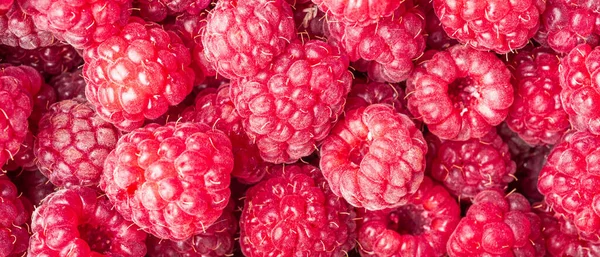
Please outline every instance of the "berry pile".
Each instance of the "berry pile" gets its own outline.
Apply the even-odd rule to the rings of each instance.
[[[0,250],[0,257],[38,256],[201,257],[284,257],[390,257],[395,256],[440,257],[510,256],[529,257],[600,257],[600,0],[81,0],[0,0]]]

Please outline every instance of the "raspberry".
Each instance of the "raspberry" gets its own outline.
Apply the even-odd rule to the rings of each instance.
[[[27,49],[35,49],[35,48],[48,46],[52,44],[56,41],[52,33],[35,27],[32,17],[24,13],[20,6],[18,4],[14,4],[8,12],[0,15],[0,43],[5,45]]]
[[[132,19],[119,34],[111,37],[105,41],[85,50],[83,73],[87,81],[86,94],[87,98],[95,107],[100,116],[114,124],[118,128],[125,131],[130,131],[141,126],[145,118],[150,119],[157,118],[166,112],[168,107],[180,103],[191,92],[195,75],[189,66],[191,61],[189,51],[181,42],[180,38],[173,33],[167,32],[155,24],[147,24],[138,19]]]
[[[231,0],[220,0],[209,14],[206,23],[206,28],[202,37],[202,42],[205,47],[203,52],[220,75],[231,79],[256,75],[262,69],[268,68],[277,56],[285,52],[286,45],[296,37],[294,26],[293,14],[288,3],[283,0],[249,0],[245,1]]]
[[[445,32],[441,23],[434,10],[432,1],[426,0],[417,0],[419,7],[426,13],[425,17],[425,21],[426,43],[427,49],[439,50],[443,50],[459,43],[456,40],[452,38]]]
[[[559,215],[564,216],[566,220],[572,222],[579,231],[580,237],[594,243],[600,243],[600,207],[597,196],[600,192],[596,182],[600,181],[596,172],[600,167],[597,156],[600,152],[600,137],[586,132],[576,132],[565,135],[561,142],[554,147],[548,157],[547,162],[539,174],[538,189],[545,197],[546,203]]]
[[[115,148],[119,135],[119,131],[109,123],[100,118],[89,104],[71,100],[65,100],[52,105],[48,113],[44,114],[39,123],[39,130],[35,143],[34,150],[40,171],[57,187],[76,185],[97,185],[103,170],[103,164],[109,153]]]
[[[471,198],[483,190],[492,189],[504,190],[507,186],[514,178],[514,174],[516,170],[516,164],[511,160],[511,156],[507,145],[497,133],[493,130],[482,138],[465,141],[443,141],[439,146],[437,155],[433,161],[431,168],[431,174],[433,178],[443,183],[449,190],[452,194],[461,198]]]
[[[230,194],[230,174],[233,167],[233,159],[231,143],[225,134],[202,123],[169,123],[164,126],[151,124],[133,131],[119,139],[116,149],[112,151],[105,161],[103,176],[100,185],[120,213],[128,220],[132,220],[145,231],[161,239],[184,240],[195,234],[203,232],[205,228],[216,221],[227,205]]]
[[[34,68],[44,76],[47,77],[61,74],[65,72],[70,71],[83,64],[83,60],[75,49],[69,45],[63,44],[56,44],[31,50],[24,49],[19,47],[1,46],[0,51],[4,57],[3,60],[4,63],[9,63],[13,65],[28,65]]]
[[[460,219],[460,208],[455,199],[448,193],[444,187],[435,183],[426,176],[417,192],[411,197],[406,205],[397,208],[378,211],[369,211],[362,209],[358,210],[360,221],[358,239],[362,256],[432,256],[443,256],[446,252],[446,244],[450,235],[457,225]]]
[[[410,114],[406,108],[405,96],[404,91],[398,84],[394,84],[377,82],[369,82],[361,81],[358,79],[354,79],[354,83],[347,97],[345,107],[345,111],[348,111],[362,107],[367,107],[368,105],[380,103],[387,104],[393,107],[398,113]]]
[[[546,10],[541,16],[541,26],[535,39],[542,44],[550,47],[554,50],[560,53],[567,53],[573,49],[579,44],[585,43],[595,45],[600,44],[600,11],[596,9],[598,4],[594,1],[588,1],[588,5],[576,3],[578,1],[560,0],[548,0],[546,6]]]
[[[30,171],[37,170],[36,161],[33,149],[34,147],[34,135],[28,130],[24,140],[20,145],[17,153],[13,155],[3,167],[4,170],[15,170],[22,169],[20,170]],[[29,198],[30,200],[34,199]]]
[[[56,0],[52,1],[38,0],[19,0],[25,13],[32,16],[36,27],[41,30],[52,32],[55,37],[62,41],[64,41],[78,49],[86,48],[98,43],[104,42],[113,36],[119,34],[120,30],[126,25],[131,13],[132,0]]]
[[[35,98],[38,94],[41,88],[43,83],[43,79],[40,73],[31,66],[24,65],[18,66],[14,66],[7,64],[0,64],[0,76],[10,76],[15,78],[20,83],[22,88],[28,91],[31,96]]]
[[[294,19],[297,31],[298,37],[304,42],[305,40],[316,39],[327,41],[326,36],[327,30],[326,26],[326,22],[323,22],[325,18],[326,14],[318,9],[316,5],[309,0],[305,3],[297,3],[293,5],[294,15]]]
[[[337,118],[342,112],[346,96],[351,88],[352,76],[348,69],[348,62],[346,57],[326,43],[319,41],[309,41],[303,45],[298,42],[291,43],[283,54],[278,56],[271,68],[262,71],[255,77],[232,82],[230,89],[231,97],[238,113],[244,120],[244,127],[250,139],[257,144],[261,156],[265,161],[275,163],[292,163],[311,154],[319,143],[326,137]]]
[[[33,212],[31,229],[33,233],[28,251],[28,256],[107,256],[141,257],[145,255],[146,249],[144,242],[146,238],[146,234],[133,224],[125,220],[112,206],[108,199],[95,190],[87,187],[75,186],[68,189],[63,189],[49,195],[37,209]]]
[[[29,222],[33,208],[28,200],[19,194],[16,187],[5,174],[0,174],[0,256],[13,257],[24,256],[27,249],[30,236],[29,227],[27,223]]]
[[[407,203],[410,198],[417,190],[423,179],[425,166],[425,155],[427,151],[427,145],[422,134],[415,126],[408,116],[396,113],[391,106],[383,104],[374,104],[367,107],[363,107],[347,112],[346,117],[337,124],[323,143],[321,149],[320,166],[324,176],[330,184],[333,193],[344,198],[351,204],[357,207],[363,207],[369,210],[377,210],[398,207]]]
[[[136,7],[140,9],[140,17],[144,18],[144,20],[155,22],[159,22],[164,20],[168,15],[172,15],[176,16],[183,13],[183,14],[187,13],[193,15],[197,15],[203,10],[207,8],[210,4],[212,0],[138,0],[136,3]]]
[[[428,127],[431,132],[442,139],[459,140],[465,140],[482,137],[504,120],[513,101],[513,88],[510,82],[511,73],[497,56],[491,53],[478,51],[466,46],[456,45],[445,50],[435,53],[430,60],[424,62],[418,67],[407,81],[407,88],[408,108],[415,117],[419,117]]]
[[[413,6],[412,0],[406,0],[394,12],[392,16],[380,19],[377,23],[362,27],[347,25],[332,18],[329,21],[330,40],[333,41],[346,51],[351,61],[366,61],[362,66],[366,68],[360,71],[367,71],[370,78],[376,81],[383,82],[397,83],[406,80],[413,68],[412,60],[422,55],[425,48],[425,40],[423,35],[424,27],[424,15],[421,10]]]
[[[539,146],[534,148],[524,156],[516,157],[517,168],[516,177],[514,183],[518,192],[522,194],[532,203],[543,201],[543,195],[538,190],[537,184],[540,172],[545,164],[546,164],[547,158],[551,148],[546,146]]]
[[[234,157],[234,167],[231,175],[244,184],[254,184],[258,182],[263,178],[265,171],[262,167],[263,163],[256,145],[247,136],[243,128],[243,120],[238,114],[229,96],[230,84],[224,84],[217,89],[209,88],[202,91],[195,101],[195,106],[187,109],[182,116],[182,121],[198,122],[210,125],[212,127],[224,132],[230,138],[232,145],[232,150]]]
[[[515,93],[514,102],[510,109],[505,123],[526,142],[531,145],[556,144],[570,126],[567,114],[562,107],[560,96],[561,89],[559,77],[559,58],[552,50],[540,47],[532,49],[525,49],[510,58],[508,66],[511,70],[513,75],[513,85],[515,85]]]
[[[600,60],[600,48],[593,49],[590,45],[582,44],[573,49],[569,54],[562,59],[561,64],[560,76],[562,89],[561,96],[563,107],[568,114],[572,126],[577,130],[587,130],[596,135],[600,135],[600,112],[597,111],[600,106],[600,90],[597,89],[600,84],[600,80],[598,80],[598,72],[600,68],[597,64]]]
[[[48,84],[54,88],[57,94],[57,100],[60,101],[73,99],[79,101],[87,101],[85,94],[85,90],[86,84],[85,80],[82,75],[82,71],[83,70],[79,69],[72,72],[65,72],[59,75],[54,77],[50,80]]]
[[[2,133],[0,137],[0,163],[3,165],[19,151],[21,144],[25,139],[28,132],[28,118],[32,111],[33,105],[31,95],[24,89],[22,81],[12,76],[4,76],[0,75],[0,111],[3,113],[0,116],[0,122],[2,125]]]
[[[364,26],[376,23],[382,19],[382,18],[392,16],[395,10],[399,8],[403,1],[390,0],[368,1],[357,1],[335,0],[312,0],[323,11],[337,19],[351,26]]]
[[[23,196],[30,200],[34,206],[39,206],[44,198],[55,191],[55,186],[49,182],[47,177],[42,174],[39,170],[36,169],[31,171],[21,171],[9,172],[8,174],[17,187],[20,193],[22,191]]]
[[[531,211],[531,207],[528,201],[521,194],[515,193],[504,196],[499,191],[487,190],[479,193],[475,198],[465,217],[461,219],[456,229],[451,235],[446,248],[450,257],[471,256],[544,256],[543,239],[541,232],[542,227],[540,217]]]
[[[479,50],[492,50],[501,54],[507,53],[520,48],[526,45],[529,39],[533,37],[538,29],[540,24],[539,18],[545,8],[545,1],[541,0],[521,1],[510,1],[506,0],[492,1],[477,1],[475,2],[463,0],[458,1],[446,0],[433,0],[433,4],[435,12],[440,19],[445,31],[452,37],[457,39],[461,43],[466,44]]]
[[[276,166],[272,171],[269,178],[251,188],[247,192],[240,222],[240,241],[242,252],[249,257],[274,256],[342,256],[355,246],[356,226],[354,219],[356,215],[352,207],[342,199],[334,195],[316,167],[309,165],[291,165],[289,166]]]
[[[148,237],[146,243],[148,250],[148,257],[167,257],[176,256],[199,257],[218,257],[235,256],[233,254],[235,243],[234,237],[237,232],[238,227],[236,218],[233,214],[233,206],[231,201],[228,207],[214,224],[207,227],[203,232],[183,241],[176,241],[162,240],[152,236]]]
[[[44,83],[41,85],[40,90],[33,100],[34,104],[33,111],[29,118],[30,123],[33,123],[33,125],[30,125],[31,130],[37,132],[37,126],[43,114],[45,114],[49,109],[49,107],[57,101],[57,96],[56,92],[54,88]]]

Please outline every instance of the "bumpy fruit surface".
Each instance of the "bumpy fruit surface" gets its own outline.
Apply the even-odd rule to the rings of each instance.
[[[57,96],[57,100],[60,101],[67,100],[71,99],[81,101],[87,101],[85,94],[85,90],[86,84],[85,80],[82,75],[82,71],[83,70],[79,69],[72,72],[65,72],[57,76],[52,77],[52,79],[47,83],[51,86],[56,90]]]
[[[148,21],[159,22],[164,20],[168,15],[175,16],[182,14],[189,14],[196,15],[209,6],[212,0],[138,0],[134,5],[139,8],[140,16],[141,17]]]
[[[31,171],[20,171],[20,170],[9,172],[8,174],[11,179],[15,184],[20,192],[28,199],[29,199],[34,206],[39,206],[44,198],[55,191],[55,186],[47,180],[49,179],[36,169]]]
[[[428,257],[443,256],[446,252],[446,244],[450,235],[456,227],[460,219],[460,209],[458,204],[445,188],[426,177],[423,181],[419,189],[410,199],[406,205],[397,208],[378,211],[369,211],[362,209],[358,210],[360,221],[358,239],[360,246],[361,256],[371,257],[380,256],[417,256]]]
[[[383,104],[375,104],[367,107],[363,107],[347,112],[345,117],[336,125],[323,143],[321,150],[320,166],[325,177],[329,182],[333,193],[344,198],[351,204],[357,207],[363,207],[369,210],[378,210],[405,205],[418,188],[423,179],[425,166],[425,155],[427,151],[427,144],[422,134],[415,126],[408,116],[395,112],[391,106]]]
[[[312,256],[325,257],[342,256],[354,247],[356,238],[355,212],[350,205],[330,191],[329,186],[317,168],[309,165],[276,166],[267,179],[251,188],[247,192],[240,222],[240,242],[242,251],[247,257],[278,256]]]
[[[76,50],[71,45],[57,43],[53,45],[29,50],[18,47],[2,46],[0,48],[0,56],[3,56],[3,62],[15,65],[28,65],[34,68],[44,76],[52,76],[61,74],[72,70],[83,63],[83,60]]]
[[[19,148],[17,153],[12,156],[4,166],[3,169],[8,171],[13,170],[19,170],[30,171],[37,170],[37,168],[34,151],[34,136],[31,131],[27,131],[27,133],[24,140],[21,144]]]
[[[43,47],[48,46],[56,42],[56,40],[51,32],[38,28],[34,25],[34,21],[30,15],[25,14],[19,4],[14,4],[9,11],[0,15],[0,44],[27,49],[35,49],[39,47]]]
[[[406,94],[408,99],[408,107],[412,114],[423,121],[432,133],[443,139],[456,140],[464,140],[481,137],[488,133],[493,127],[499,124],[506,118],[509,108],[513,102],[513,88],[510,82],[511,72],[493,53],[477,51],[467,46],[457,45],[436,53],[431,59],[423,63],[416,69],[407,82]]]
[[[105,196],[101,196],[97,190],[85,187],[76,186],[68,189],[63,189],[49,195],[35,211],[32,217],[31,229],[33,234],[30,243],[27,256],[35,257],[40,256],[107,256],[140,257],[145,256],[146,252],[145,241],[147,234],[140,230],[137,226],[126,220],[116,211]]]
[[[391,16],[397,8],[399,8],[403,1],[388,0],[372,1],[357,1],[335,0],[312,0],[323,11],[350,25],[359,26],[363,26],[378,22],[381,18]]]
[[[100,185],[116,208],[127,220],[132,220],[145,231],[161,239],[182,240],[203,232],[205,228],[217,220],[228,203],[230,194],[230,174],[233,167],[232,144],[224,133],[202,123],[168,123],[164,126],[151,124],[133,131],[120,138],[115,149],[108,155],[104,167],[104,173]]]
[[[21,144],[25,139],[28,132],[28,118],[32,112],[33,104],[30,93],[25,90],[22,81],[11,76],[0,76],[0,111],[3,113],[0,116],[0,162],[3,166],[11,156],[13,156],[19,151]]]
[[[0,174],[0,212],[2,215],[0,218],[0,256],[9,257],[13,257],[24,256],[27,250],[28,244],[30,237],[29,223],[33,209],[30,202],[17,191],[17,187],[13,184],[6,174]]]

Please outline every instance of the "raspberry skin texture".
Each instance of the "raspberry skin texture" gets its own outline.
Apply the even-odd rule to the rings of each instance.
[[[168,16],[177,16],[181,14],[186,14],[197,15],[211,4],[211,0],[139,0],[135,2],[136,7],[140,9],[140,17],[147,21],[158,22],[165,20]]]
[[[596,135],[600,135],[600,113],[598,113],[596,108],[600,106],[600,92],[596,88],[600,85],[599,76],[600,66],[596,65],[600,62],[600,48],[593,48],[589,45],[585,44],[581,44],[575,48],[561,60],[560,79],[562,88],[561,97],[563,107],[568,114],[571,123],[574,129],[582,131],[586,130]]]
[[[452,38],[445,32],[441,23],[434,10],[432,1],[426,0],[417,0],[420,8],[426,13],[425,18],[426,45],[428,50],[438,50],[438,51],[446,49],[454,45],[458,44],[458,41]]]
[[[284,0],[250,0],[246,1],[230,0],[217,1],[216,7],[209,12],[206,24],[206,28],[202,37],[206,59],[210,62],[219,74],[227,78],[233,79],[257,75],[260,70],[268,68],[277,56],[284,53],[287,45],[296,38],[293,15],[290,5]]]
[[[151,124],[133,131],[120,138],[115,149],[110,153],[105,162],[103,175],[100,186],[117,209],[127,220],[131,220],[145,231],[161,239],[182,240],[203,232],[205,228],[217,220],[227,205],[230,195],[230,174],[234,164],[230,141],[224,133],[202,123],[175,123],[171,122],[163,126]]]
[[[250,139],[257,144],[260,154],[264,161],[274,163],[292,163],[313,153],[322,140],[326,137],[342,112],[345,100],[352,84],[352,76],[348,69],[349,64],[347,58],[333,47],[324,42],[312,40],[302,44],[296,41],[291,43],[283,54],[278,56],[271,68],[262,71],[253,78],[232,81],[230,89],[231,98],[239,114],[244,120],[244,128]]]
[[[30,237],[29,224],[33,208],[29,200],[19,194],[17,188],[5,174],[0,174],[0,212],[2,215],[0,219],[0,256],[7,257],[16,257],[23,256],[27,250],[28,244]]]
[[[538,189],[545,197],[545,202],[559,215],[564,216],[566,220],[572,222],[579,231],[579,236],[585,240],[595,243],[600,243],[600,215],[598,202],[600,199],[597,184],[600,179],[597,173],[599,166],[596,158],[600,144],[600,138],[588,132],[575,132],[568,134],[553,148],[548,157],[547,162],[540,173],[538,181]]]
[[[70,45],[58,43],[50,46],[37,48],[32,50],[29,50],[18,47],[2,46],[0,48],[2,59],[4,63],[9,63],[13,65],[27,65],[33,67],[43,76],[47,78],[52,76],[59,75],[65,72],[71,71],[82,64],[83,64],[83,60],[76,50]]]
[[[40,73],[32,67],[26,65],[14,66],[7,64],[0,64],[0,76],[10,76],[15,78],[20,83],[22,88],[28,91],[30,95],[34,98],[38,95],[43,83],[43,79]]]
[[[113,208],[109,200],[98,191],[89,187],[75,186],[67,189],[62,189],[49,195],[33,214],[31,228],[33,234],[30,241],[28,256],[34,257],[39,256],[108,256],[141,257],[145,256],[146,250],[145,242],[147,234],[140,230],[137,226],[126,220]]]
[[[391,105],[398,113],[410,114],[406,108],[405,96],[404,91],[399,84],[384,83],[378,82],[370,82],[362,81],[358,79],[354,79],[354,83],[347,97],[345,107],[345,111],[348,111],[362,107],[366,107],[370,105],[379,103]]]
[[[386,256],[415,256],[430,257],[443,256],[446,252],[446,244],[451,234],[457,226],[460,219],[460,206],[444,187],[434,182],[430,178],[425,177],[418,190],[410,199],[406,205],[397,208],[378,211],[369,211],[362,209],[358,209],[359,226],[358,241],[360,245],[361,256],[367,257]]]
[[[104,162],[110,152],[115,148],[120,132],[108,122],[100,118],[88,103],[83,103],[73,100],[65,100],[52,105],[48,113],[44,114],[39,123],[38,132],[34,147],[34,151],[39,169],[52,183],[58,187],[77,185],[85,185],[89,186],[98,184],[103,171]]]
[[[415,126],[408,116],[396,112],[391,106],[383,104],[374,104],[367,107],[363,107],[347,112],[345,117],[333,128],[330,134],[323,143],[321,149],[320,167],[332,190],[335,194],[343,198],[355,207],[363,207],[368,210],[380,210],[405,205],[418,188],[424,177],[425,157],[427,150],[427,144],[421,132]]]
[[[85,50],[83,73],[88,84],[86,88],[86,96],[89,102],[93,104],[101,117],[110,122],[122,131],[130,131],[143,125],[144,119],[156,119],[166,112],[169,106],[178,105],[192,90],[195,74],[189,66],[191,62],[190,52],[182,43],[178,36],[164,30],[156,24],[148,24],[141,20],[132,18],[119,34],[108,39]]]
[[[448,35],[457,39],[460,43],[468,45],[476,49],[484,51],[491,50],[500,54],[504,54],[523,47],[528,43],[529,39],[533,37],[539,28],[540,22],[540,16],[545,10],[545,1],[541,0],[518,1],[510,0],[486,1],[472,1],[462,0],[454,2],[450,0],[433,0],[434,9]]]
[[[63,0],[46,1],[44,0],[19,0],[22,7],[25,13],[31,16],[36,26],[39,30],[52,32],[56,38],[69,44],[78,49],[83,49],[104,41],[115,35],[119,34],[120,30],[126,25],[131,13],[131,9],[133,0],[75,0],[77,1]]]
[[[82,70],[80,69],[71,72],[65,72],[57,76],[52,77],[48,83],[52,87],[56,90],[57,96],[57,100],[60,101],[68,100],[87,101],[85,93],[86,82],[82,74]]]
[[[498,191],[490,190],[481,191],[474,199],[473,203],[467,212],[466,216],[461,219],[456,229],[451,235],[446,248],[450,257],[475,256],[533,256],[540,257],[545,255],[545,249],[541,247],[544,243],[541,231],[542,226],[540,217],[532,211],[529,202],[521,195],[517,193],[512,193],[506,196]]]
[[[537,186],[539,175],[543,167],[546,163],[549,152],[550,154],[551,147],[545,146],[539,146],[534,148],[529,152],[522,156],[514,157],[513,158],[517,164],[517,170],[516,175],[517,179],[513,182],[517,191],[523,195],[532,203],[540,202],[543,201],[544,197],[539,191]]]
[[[408,100],[408,107],[412,114],[423,121],[432,133],[445,140],[458,140],[462,141],[483,136],[506,118],[508,111],[514,100],[513,88],[510,82],[511,73],[500,59],[490,52],[481,52],[464,45],[457,45],[436,53],[428,60],[419,65],[407,81],[406,93]]]
[[[12,156],[4,166],[3,169],[8,171],[12,170],[33,171],[37,170],[36,161],[33,148],[34,148],[34,136],[31,131],[27,131],[24,141],[21,143],[17,153]]]
[[[25,139],[28,132],[28,118],[32,112],[33,106],[31,96],[28,92],[24,90],[23,86],[20,80],[10,76],[0,76],[0,109],[3,115],[0,115],[0,123],[2,126],[0,136],[0,162],[3,166],[11,156],[13,156],[19,151],[21,144]]]
[[[9,171],[8,174],[11,179],[17,187],[17,188],[22,194],[25,197],[35,206],[39,206],[44,198],[55,191],[56,189],[54,185],[48,181],[48,178],[42,174],[39,170],[36,169],[31,171]]]
[[[44,83],[41,87],[40,90],[33,100],[34,101],[34,105],[32,113],[29,118],[30,126],[30,130],[37,133],[37,127],[42,115],[46,113],[49,109],[49,107],[57,101],[57,97],[56,92],[52,87]]]
[[[18,4],[14,4],[8,12],[0,15],[0,42],[1,44],[30,50],[51,45],[56,42],[56,40],[51,32],[40,29],[35,26],[32,17],[24,13],[20,6]]]
[[[332,0],[313,0],[314,3],[323,11],[339,20],[352,26],[366,26],[378,22],[381,18],[391,16],[395,10],[399,8],[403,1],[387,0],[376,1],[378,0],[360,1]]]
[[[355,222],[356,214],[352,207],[342,199],[333,194],[320,172],[316,167],[309,165],[296,165],[284,166],[275,166],[267,179],[247,190],[244,206],[240,220],[240,243],[243,254],[248,257],[277,256],[307,256],[324,257],[343,256],[354,247],[356,238],[356,226]]]
[[[508,66],[513,75],[512,83],[515,87],[515,95],[513,104],[510,109],[506,121],[507,126],[517,133],[524,141],[533,146],[540,145],[552,145],[557,143],[570,126],[568,115],[563,109],[560,97],[561,89],[559,75],[559,68],[560,60],[556,53],[549,49],[541,47],[530,49],[521,50],[509,60]]]

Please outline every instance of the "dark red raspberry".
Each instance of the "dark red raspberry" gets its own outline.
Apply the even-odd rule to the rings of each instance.
[[[407,203],[411,195],[415,193],[423,179],[425,166],[425,155],[427,151],[427,144],[422,134],[415,126],[408,116],[396,112],[391,106],[383,104],[375,104],[367,107],[363,107],[347,112],[345,117],[333,128],[330,134],[323,143],[320,152],[320,166],[324,176],[329,182],[333,193],[344,198],[351,204],[357,207],[363,207],[369,210],[378,210],[397,207]]]
[[[403,1],[390,0],[368,1],[358,1],[336,0],[312,0],[323,11],[337,19],[351,26],[365,26],[379,22],[382,18],[392,16],[395,10],[399,8]]]
[[[140,16],[145,20],[155,22],[163,21],[168,15],[177,16],[181,14],[185,14],[198,15],[203,10],[210,6],[212,0],[138,0],[133,5],[139,8]]]
[[[21,80],[11,76],[0,76],[0,124],[2,124],[2,132],[0,135],[0,162],[3,166],[7,161],[15,156],[19,150],[29,131],[28,126],[28,118],[32,111],[33,105],[32,99],[30,93],[26,91]]]
[[[101,117],[111,122],[118,128],[125,131],[130,131],[141,126],[145,118],[150,119],[158,118],[167,111],[168,107],[180,103],[191,92],[195,76],[193,71],[189,66],[191,62],[189,50],[181,43],[181,39],[173,33],[167,32],[157,25],[153,24],[147,24],[141,20],[132,18],[119,34],[113,36],[108,39],[85,50],[83,73],[87,81],[86,94],[88,100],[93,104]]]
[[[203,232],[183,241],[178,241],[162,240],[150,235],[147,239],[146,243],[148,250],[147,257],[171,257],[175,256],[196,257],[222,257],[233,256],[235,244],[235,235],[238,231],[238,221],[233,212],[233,202],[230,202],[229,206],[225,209],[223,213],[215,223],[207,227]]]
[[[535,39],[543,45],[547,45],[559,53],[567,53],[573,49],[579,44],[585,43],[593,45],[600,43],[600,11],[596,8],[600,5],[594,0],[582,3],[586,1],[554,0],[547,0],[546,8],[545,12],[541,15],[541,26],[537,34]]]
[[[555,212],[574,224],[579,231],[580,237],[594,243],[600,243],[600,198],[596,196],[600,194],[600,178],[597,173],[600,169],[600,137],[586,132],[576,132],[565,135],[561,142],[554,147],[548,156],[547,163],[540,172],[538,184],[538,189],[545,197],[545,201]]]
[[[517,164],[516,180],[513,183],[518,192],[522,194],[532,203],[540,202],[543,201],[544,197],[538,190],[538,180],[540,172],[546,163],[548,155],[551,149],[549,146],[539,146],[534,148],[529,152],[522,156],[514,157],[513,158]]]
[[[52,33],[35,27],[32,17],[24,13],[18,4],[14,4],[8,12],[0,15],[0,44],[27,49],[35,49],[35,48],[48,46],[52,44],[56,41]]]
[[[464,141],[444,141],[439,145],[438,152],[431,165],[431,174],[433,178],[443,183],[449,190],[452,194],[461,198],[471,198],[483,190],[492,189],[504,190],[511,181],[513,181],[516,168],[515,162],[511,160],[511,156],[507,145],[493,129],[488,134],[481,138]]]
[[[448,35],[456,39],[460,42],[480,50],[492,50],[501,54],[507,53],[520,48],[526,45],[529,39],[533,37],[539,28],[540,22],[539,18],[545,8],[545,0],[515,1],[502,0],[490,1],[475,1],[461,0],[457,1],[447,0],[433,0],[433,4],[435,11]]]
[[[356,238],[355,212],[351,206],[342,199],[332,193],[326,181],[316,167],[309,165],[291,165],[289,166],[277,166],[273,169],[268,179],[251,188],[247,191],[240,223],[240,241],[242,252],[249,257],[284,256],[319,256],[324,257],[343,256],[354,247]]]
[[[497,56],[489,52],[480,52],[467,46],[457,45],[446,50],[435,53],[430,60],[426,61],[419,66],[407,81],[406,93],[408,100],[408,107],[412,114],[423,121],[432,133],[443,139],[458,140],[464,140],[481,137],[488,133],[493,127],[499,124],[506,118],[509,108],[513,102],[513,88],[510,82],[511,73]]]
[[[291,43],[283,54],[278,57],[270,68],[262,71],[255,77],[232,82],[230,90],[232,100],[239,114],[244,120],[244,127],[250,139],[257,144],[263,159],[268,162],[277,163],[292,163],[313,153],[320,142],[326,137],[343,110],[344,103],[352,82],[352,76],[348,69],[348,59],[333,47],[321,41],[312,40],[303,45],[298,42]]]
[[[37,164],[41,172],[55,185],[59,187],[75,185],[95,185],[99,182],[103,169],[104,161],[110,152],[115,148],[120,132],[109,123],[100,118],[89,104],[71,100],[65,100],[52,105],[49,110],[42,118],[39,123],[39,130],[35,142],[34,151],[37,158]]]
[[[521,195],[517,193],[512,193],[506,196],[498,191],[488,190],[479,193],[473,200],[473,205],[469,208],[465,217],[461,219],[456,229],[451,235],[446,248],[450,257],[487,256],[523,256],[540,257],[544,256],[545,250],[542,246],[544,241],[541,231],[542,226],[540,217],[532,212],[529,202]]]
[[[12,170],[16,170],[33,171],[38,169],[36,163],[36,161],[33,148],[34,148],[34,135],[28,130],[24,140],[20,145],[17,153],[12,156],[4,166],[3,169],[8,171]]]
[[[600,82],[599,78],[600,64],[600,47],[593,49],[590,45],[582,44],[573,49],[570,53],[561,60],[560,76],[562,89],[561,94],[561,99],[565,110],[569,115],[571,125],[577,130],[587,130],[596,135],[600,135],[600,112],[597,111],[600,106]]]
[[[36,27],[43,31],[49,31],[53,33],[56,38],[69,44],[78,49],[82,49],[107,40],[114,35],[118,35],[121,29],[126,25],[131,13],[132,0],[55,0],[51,1],[39,0],[19,0],[22,7],[25,13],[32,16]]]
[[[84,77],[82,75],[82,71],[83,70],[79,69],[72,72],[65,72],[57,76],[52,77],[52,79],[47,83],[54,88],[57,94],[57,100],[60,101],[73,99],[74,100],[83,101],[87,101],[85,94],[85,90],[86,84]]]
[[[34,206],[39,206],[44,198],[55,191],[55,186],[49,181],[47,177],[42,174],[39,170],[36,169],[31,171],[19,171],[19,170],[7,173],[15,184],[20,192],[22,192],[22,195],[31,201]]]
[[[518,164],[522,163],[533,152],[535,148],[528,144],[524,141],[513,131],[509,128],[505,121],[496,127],[496,131],[502,139],[508,146],[511,157],[514,161]]]
[[[49,195],[33,213],[31,229],[33,233],[28,250],[28,256],[121,256],[126,257],[145,256],[146,250],[145,240],[147,235],[134,224],[124,219],[113,207],[109,200],[94,189],[80,186],[75,186],[68,189],[63,189]]]
[[[218,73],[227,78],[232,79],[256,75],[261,70],[269,67],[278,55],[285,54],[287,44],[296,38],[293,16],[290,6],[285,0],[248,0],[244,1],[232,0],[222,0],[217,2],[215,8],[209,13],[205,30],[202,39],[205,54]]]
[[[326,14],[317,8],[317,5],[308,0],[306,3],[301,3],[299,2],[294,5],[293,4],[294,18],[298,36],[303,42],[313,39],[317,39],[327,41],[326,36],[327,30],[327,26],[326,22],[324,22],[326,18]]]
[[[110,154],[105,161],[104,172],[100,186],[115,205],[116,209],[128,220],[132,220],[145,231],[161,239],[184,240],[203,231],[218,219],[228,202],[230,194],[230,174],[234,164],[231,143],[225,134],[202,123],[168,123],[164,127],[154,123],[135,130],[120,138],[116,148]]]
[[[417,0],[419,8],[421,8],[425,14],[425,21],[426,43],[427,49],[439,50],[443,50],[458,43],[455,39],[451,38],[444,30],[442,25],[439,19],[435,13],[433,6],[433,1],[427,0]]]
[[[29,200],[19,194],[16,187],[5,174],[0,173],[0,256],[11,257],[25,256],[30,238],[29,224],[33,208]]]
[[[346,51],[351,61],[364,61],[361,71],[366,71],[371,79],[381,82],[397,83],[406,80],[413,68],[412,60],[422,55],[425,48],[424,29],[424,15],[421,10],[413,5],[413,0],[406,0],[394,12],[392,16],[380,19],[377,23],[362,27],[345,24],[332,18],[328,17],[330,35],[329,39]]]
[[[9,63],[13,65],[28,65],[34,68],[44,76],[48,77],[61,74],[70,71],[83,64],[83,60],[72,46],[58,43],[50,46],[42,47],[31,50],[24,49],[20,47],[0,46],[0,54],[3,58],[3,63]]]
[[[44,83],[40,88],[40,90],[33,100],[34,101],[34,105],[32,113],[29,118],[30,124],[30,130],[37,133],[37,127],[39,122],[41,118],[49,109],[51,105],[57,102],[57,94],[54,88]]]
[[[450,235],[456,227],[460,219],[460,208],[456,201],[443,186],[436,184],[430,178],[425,177],[418,191],[411,197],[406,205],[397,208],[378,211],[369,211],[362,209],[358,210],[359,225],[358,242],[360,246],[361,255],[366,257],[373,256],[413,256],[430,257],[443,256],[446,252],[446,244]]]
[[[355,78],[351,89],[347,97],[345,107],[345,111],[348,111],[362,107],[367,107],[368,105],[380,103],[391,105],[398,113],[410,114],[406,108],[406,104],[404,91],[398,84],[375,82],[367,82]]]
[[[508,61],[508,66],[512,73],[512,81],[515,88],[514,102],[509,111],[506,122],[509,128],[516,132],[526,142],[531,145],[556,144],[570,126],[568,115],[564,110],[560,98],[561,87],[559,77],[559,68],[560,60],[556,53],[549,49],[541,47],[522,49]]]

